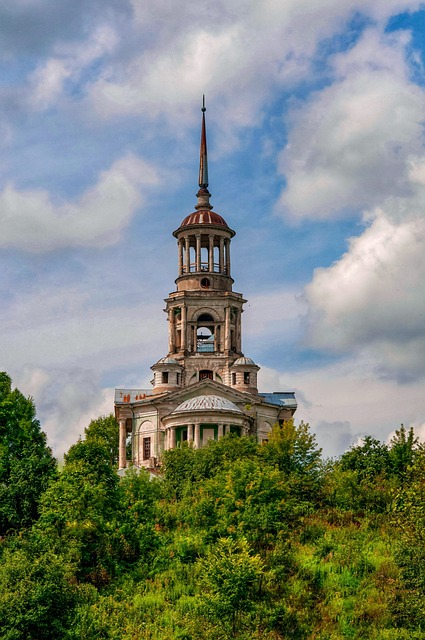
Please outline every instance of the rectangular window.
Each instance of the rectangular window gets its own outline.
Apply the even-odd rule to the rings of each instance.
[[[248,372],[244,372],[244,384],[250,384],[250,373]]]
[[[148,460],[151,456],[151,438],[149,437],[145,437],[147,438],[143,438],[143,458],[144,460]]]
[[[164,384],[168,384],[168,372],[162,372],[162,383]]]
[[[236,385],[236,373],[232,373],[232,385]]]

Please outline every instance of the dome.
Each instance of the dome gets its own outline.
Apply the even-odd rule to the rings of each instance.
[[[251,358],[245,357],[240,357],[234,362],[232,366],[257,366]]]
[[[214,395],[200,395],[185,401],[176,408],[172,413],[215,410],[228,411],[242,413],[240,409],[232,402],[222,397]]]
[[[161,364],[170,365],[177,365],[181,366],[179,362],[175,359],[167,356],[162,358],[155,364],[159,365]]]
[[[228,226],[226,222],[222,216],[210,210],[204,209],[192,213],[187,216],[182,222],[180,227],[202,224],[220,226],[228,228]]]

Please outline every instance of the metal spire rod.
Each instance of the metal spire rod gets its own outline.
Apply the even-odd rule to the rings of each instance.
[[[201,132],[200,155],[199,178],[199,187],[207,189],[208,185],[208,172],[207,149],[206,130],[205,117],[205,113],[206,109],[205,104],[205,95],[203,95],[203,99],[201,111],[202,111],[202,128]]]

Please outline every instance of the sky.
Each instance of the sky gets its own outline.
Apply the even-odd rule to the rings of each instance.
[[[206,96],[210,192],[213,207],[237,233],[231,246],[234,289],[248,299],[243,316],[243,352],[260,366],[259,391],[295,391],[299,405],[295,420],[309,423],[325,456],[337,456],[367,434],[386,442],[403,422],[425,440],[425,3],[411,0],[225,0],[174,3],[169,0],[2,0],[0,7],[0,366],[24,394],[34,398],[41,425],[55,454],[60,456],[75,442],[92,419],[113,412],[113,388],[150,388],[150,366],[167,353],[167,325],[163,301],[173,289],[177,271],[177,248],[172,233],[196,204],[202,95]]]

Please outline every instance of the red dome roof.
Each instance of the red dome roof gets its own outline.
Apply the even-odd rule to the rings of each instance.
[[[188,215],[181,223],[180,227],[186,226],[202,224],[222,226],[228,228],[227,224],[223,217],[216,213],[212,211],[206,209],[194,212]]]

